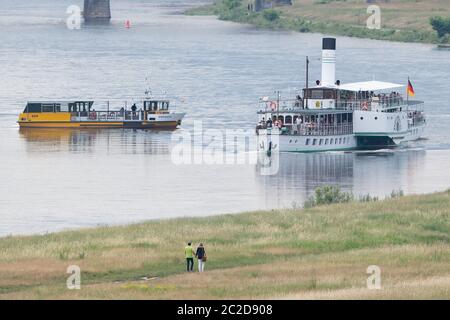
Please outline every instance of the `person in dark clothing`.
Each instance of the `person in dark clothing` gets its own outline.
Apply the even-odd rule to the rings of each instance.
[[[136,112],[137,108],[136,104],[133,104],[131,108],[133,117],[133,121],[136,117]]]
[[[196,251],[196,256],[198,260],[198,270],[199,272],[203,272],[204,271],[204,267],[206,260],[206,254],[205,249],[203,245],[203,243],[200,243]]]

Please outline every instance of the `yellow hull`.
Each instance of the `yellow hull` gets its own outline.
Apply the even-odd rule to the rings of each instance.
[[[27,128],[176,128],[178,124],[176,121],[171,122],[157,122],[159,123],[151,122],[91,122],[25,122],[19,121],[18,123],[20,127]]]
[[[99,122],[91,123],[69,122],[18,122],[20,127],[33,128],[79,128],[83,127],[96,128],[100,127],[101,128],[121,128],[124,126],[123,122],[113,122],[103,123]]]
[[[160,121],[156,122],[142,121],[100,121],[96,120],[92,121],[72,121],[70,113],[62,113],[24,113],[20,114],[18,123],[20,127],[27,128],[145,128],[176,128],[180,124],[176,121]]]

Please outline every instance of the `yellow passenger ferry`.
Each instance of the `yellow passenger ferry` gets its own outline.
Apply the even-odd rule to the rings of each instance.
[[[129,109],[126,103],[118,110],[110,110],[108,101],[105,110],[95,110],[94,105],[94,101],[36,101],[28,102],[24,110],[19,116],[18,124],[22,127],[31,128],[128,128],[151,129],[155,128],[166,129],[176,129],[180,124],[186,113],[171,113],[169,110],[169,101],[148,98],[138,103],[133,103]]]

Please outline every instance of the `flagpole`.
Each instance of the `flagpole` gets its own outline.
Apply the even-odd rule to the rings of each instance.
[[[409,108],[409,91],[410,77],[408,76],[407,92],[407,111]]]

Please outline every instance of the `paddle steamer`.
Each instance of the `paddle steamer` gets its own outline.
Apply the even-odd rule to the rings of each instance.
[[[421,138],[426,124],[422,101],[413,101],[399,93],[404,85],[387,82],[371,81],[342,84],[335,77],[336,38],[324,38],[322,45],[322,81],[316,81],[316,86],[304,88],[302,94],[292,99],[282,100],[279,91],[275,98],[264,97],[260,99],[259,117],[255,132],[258,136],[258,151],[270,152],[274,150],[292,152],[306,152],[363,149],[377,149],[397,146]],[[412,96],[412,86],[408,80],[408,88]],[[307,79],[309,61],[307,58]]]

